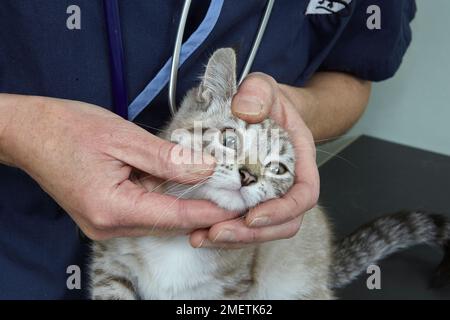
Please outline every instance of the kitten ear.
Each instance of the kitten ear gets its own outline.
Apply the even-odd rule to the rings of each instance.
[[[199,89],[200,96],[208,101],[216,98],[227,99],[232,97],[236,91],[236,55],[234,50],[230,48],[223,48],[215,51],[208,62],[205,73],[202,78],[202,82]]]

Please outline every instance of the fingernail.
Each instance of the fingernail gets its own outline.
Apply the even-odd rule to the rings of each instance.
[[[234,108],[235,112],[246,115],[251,115],[253,116],[258,115],[262,112],[263,104],[263,103],[259,98],[251,96],[243,96],[245,97],[240,97],[237,102],[235,109]]]
[[[255,218],[250,222],[249,226],[252,227],[262,227],[266,226],[270,224],[270,219],[268,217],[262,216],[264,217],[259,217]]]
[[[199,245],[195,247],[197,248],[201,248],[204,243],[205,239],[202,239]]]
[[[196,247],[199,249],[205,249],[214,248],[214,244],[213,242],[206,239],[207,240],[202,241],[201,247]]]
[[[214,239],[213,242],[227,242],[234,241],[235,239],[235,233],[230,230],[221,230]]]

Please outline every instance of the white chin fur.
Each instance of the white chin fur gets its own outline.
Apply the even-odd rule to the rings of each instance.
[[[220,207],[232,211],[245,212],[248,208],[244,199],[241,194],[240,190],[233,190],[213,187],[206,185],[196,191],[196,197],[209,200],[215,203]]]

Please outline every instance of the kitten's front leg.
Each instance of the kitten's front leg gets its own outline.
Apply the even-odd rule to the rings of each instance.
[[[124,276],[108,274],[104,273],[103,276],[93,280],[92,284],[91,293],[91,298],[94,300],[137,300],[138,296],[132,282]]]
[[[118,260],[117,255],[111,255],[115,252],[109,247],[107,243],[95,242],[93,245],[93,258],[89,268],[90,278],[90,295],[92,300],[137,300],[138,296],[136,288],[131,278],[132,273],[128,264]]]

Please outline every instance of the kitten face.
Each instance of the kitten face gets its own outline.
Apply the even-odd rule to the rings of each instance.
[[[275,139],[271,139],[270,133],[273,128],[268,119],[262,124],[247,126],[240,124],[236,127],[230,126],[226,127],[225,134],[222,134],[222,141],[215,141],[213,147],[217,150],[224,148],[230,149],[234,146],[242,153],[236,157],[231,157],[218,158],[218,164],[212,177],[205,187],[205,196],[220,206],[230,210],[243,211],[262,202],[285,194],[292,185],[294,180],[294,161],[292,148],[287,139],[280,140],[282,148],[272,148]],[[259,149],[255,150],[258,143]],[[236,140],[237,142],[229,143]]]
[[[294,173],[295,163],[294,150],[286,132],[269,119],[257,124],[248,124],[231,114],[231,98],[236,91],[235,72],[235,55],[232,49],[218,49],[210,59],[200,87],[190,91],[185,98],[178,113],[174,117],[169,130],[173,133],[181,129],[185,133],[180,135],[172,134],[171,140],[185,146],[211,154],[216,158],[217,165],[211,178],[201,186],[189,193],[189,198],[207,199],[228,210],[243,211],[264,201],[281,196],[287,192],[294,182]]]

